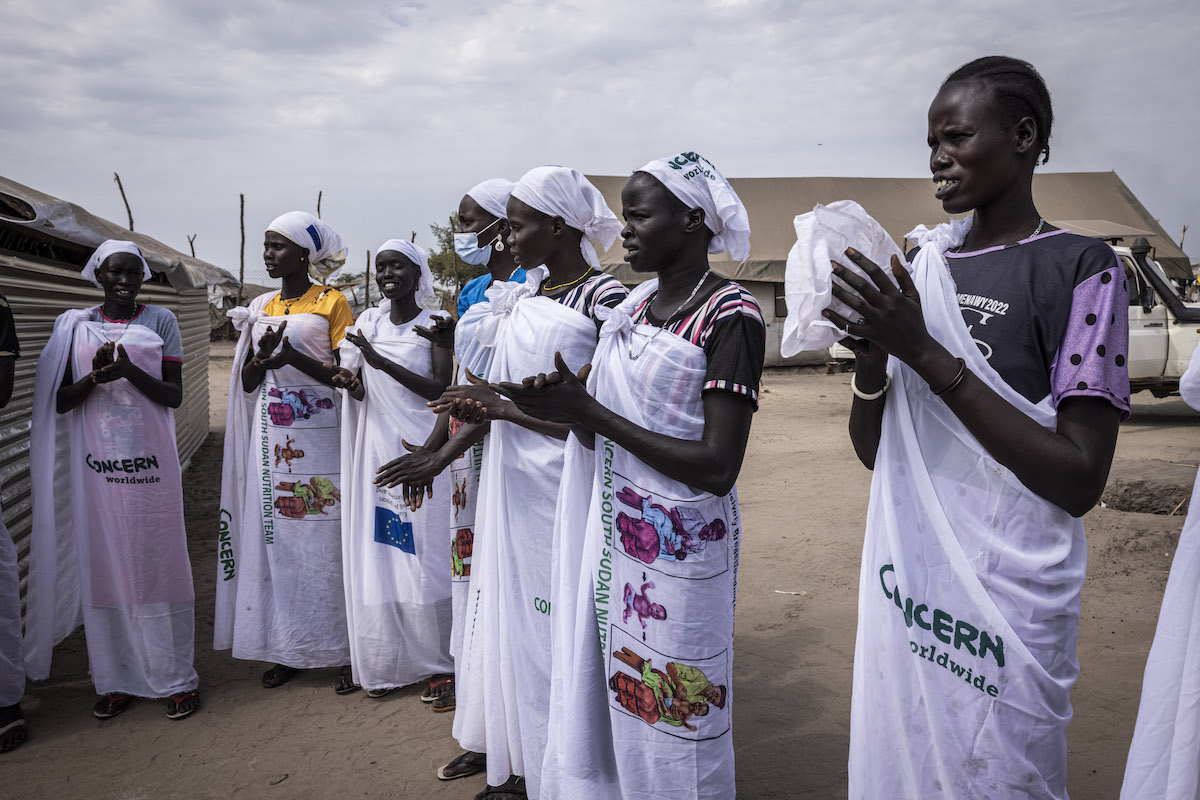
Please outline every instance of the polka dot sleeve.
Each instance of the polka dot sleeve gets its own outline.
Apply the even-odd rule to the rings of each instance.
[[[1128,316],[1129,298],[1127,281],[1120,267],[1115,265],[1089,277],[1074,288],[1069,321],[1051,370],[1051,394],[1056,407],[1066,398],[1076,396],[1098,397],[1107,400],[1120,411],[1122,421],[1130,417],[1130,387],[1126,360],[1128,353]]]

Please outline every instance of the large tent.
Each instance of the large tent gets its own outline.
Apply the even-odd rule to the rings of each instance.
[[[747,207],[752,227],[751,255],[745,264],[736,264],[723,254],[712,259],[718,273],[742,281],[783,282],[787,253],[795,241],[793,218],[817,205],[845,199],[857,201],[902,245],[904,235],[920,223],[931,225],[949,218],[934,195],[932,180],[924,178],[734,178],[730,181]],[[1112,227],[1101,223],[1117,223],[1116,234],[1147,235],[1156,259],[1173,279],[1189,280],[1192,276],[1190,260],[1114,172],[1035,174],[1033,186],[1035,202],[1045,218],[1070,229],[1072,221],[1080,233],[1106,238]],[[618,242],[600,257],[604,268],[630,284],[643,280],[623,265],[623,250]],[[589,176],[614,210],[620,210],[620,191],[628,176]]]
[[[921,222],[931,226],[949,218],[934,195],[932,180],[924,178],[734,178],[730,181],[747,207],[752,229],[750,258],[743,264],[734,263],[725,253],[712,257],[715,272],[739,281],[755,294],[764,312],[767,329],[767,366],[824,362],[826,352],[802,354],[792,359],[782,359],[779,344],[786,311],[783,301],[783,285],[787,253],[795,242],[794,216],[810,211],[814,206],[848,198],[860,204],[904,247],[903,236]],[[1057,226],[1129,245],[1137,235],[1147,237],[1159,262],[1170,276],[1187,282],[1193,276],[1189,259],[1114,172],[1035,174],[1033,186],[1035,201],[1040,212]],[[601,256],[602,267],[630,285],[649,277],[636,274],[623,263],[624,251],[619,240]],[[615,211],[620,211],[620,192],[628,176],[588,176]]]

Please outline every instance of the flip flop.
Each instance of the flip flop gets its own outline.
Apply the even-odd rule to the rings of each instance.
[[[427,686],[420,696],[420,700],[424,703],[432,703],[441,694],[436,690],[448,684],[452,686],[454,681],[453,675],[451,675],[439,680],[435,680],[436,676],[430,677],[427,681]]]
[[[130,694],[115,693],[108,693],[95,704],[93,711],[94,716],[98,719],[109,719],[123,713],[134,699]]]
[[[20,718],[0,728],[0,753],[6,753],[14,750],[29,739],[29,729],[25,720]],[[14,741],[6,742],[5,737],[11,732],[15,732],[20,736]],[[22,730],[25,735],[19,735]]]
[[[186,718],[199,709],[199,694],[197,690],[193,690],[169,696],[166,716],[170,719],[175,720]],[[194,698],[195,702],[190,708],[183,709],[181,706]]]
[[[361,686],[353,682],[352,670],[349,666],[345,666],[340,670],[338,681],[334,688],[337,695],[347,695],[361,690]]]
[[[381,698],[386,696],[393,692],[398,687],[387,687],[387,688],[367,690],[367,696],[373,698]]]
[[[431,704],[432,711],[436,713],[442,713],[456,710],[456,696],[453,687],[450,691],[435,698]]]
[[[447,764],[439,768],[436,773],[439,780],[446,781],[469,777],[477,774],[486,770],[486,755],[482,753],[465,751]]]
[[[277,688],[285,684],[293,678],[300,670],[281,664],[276,664],[275,666],[263,673],[261,680],[262,686],[269,689]]]

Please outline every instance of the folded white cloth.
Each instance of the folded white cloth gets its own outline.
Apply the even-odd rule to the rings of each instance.
[[[87,262],[80,275],[99,288],[100,284],[96,277],[96,272],[99,267],[109,256],[119,253],[128,253],[134,255],[141,261],[143,268],[143,281],[151,279],[151,272],[140,250],[133,242],[109,239],[102,243],[94,252]]]
[[[476,201],[483,209],[494,216],[503,219],[507,219],[507,203],[512,194],[515,184],[505,179],[499,178],[492,178],[484,181],[471,188],[466,194]]]
[[[787,258],[785,274],[785,299],[788,312],[781,340],[781,354],[788,358],[800,352],[827,348],[848,334],[820,314],[828,307],[852,322],[859,318],[857,313],[833,297],[832,259],[865,278],[864,273],[843,254],[847,247],[853,247],[890,274],[890,257],[895,254],[907,265],[903,253],[883,228],[857,202],[842,200],[826,205],[817,204],[811,212],[797,216],[794,221],[797,239]]]
[[[513,190],[512,197],[547,215],[561,217],[567,225],[584,233],[581,243],[581,251],[587,263],[597,269],[601,268],[597,252],[591,240],[595,240],[606,250],[613,244],[623,226],[608,206],[599,190],[577,170],[556,166],[544,166],[532,169],[523,176]]]
[[[708,249],[710,253],[728,252],[735,261],[744,262],[750,254],[750,228],[746,208],[731,185],[711,162],[694,152],[684,152],[676,155],[651,161],[637,171],[649,173],[690,208],[701,207],[705,213],[705,223],[714,234]]]
[[[278,217],[270,223],[267,230],[284,236],[294,243],[308,250],[309,272],[314,279],[323,283],[345,264],[347,249],[341,237],[325,222],[308,212],[292,211]]]

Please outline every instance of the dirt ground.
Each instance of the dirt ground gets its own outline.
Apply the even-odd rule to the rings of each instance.
[[[0,758],[0,782],[9,798],[470,798],[483,787],[482,777],[441,784],[433,770],[457,753],[449,716],[434,714],[418,700],[419,686],[380,699],[333,694],[334,670],[306,672],[281,689],[266,691],[258,683],[263,664],[238,661],[211,649],[217,511],[224,397],[230,361],[213,362],[214,432],[194,459],[185,480],[187,521],[197,592],[197,663],[205,706],[188,721],[167,721],[164,701],[141,701],[120,717],[104,723],[94,719],[83,638],[78,632],[58,648],[51,681],[30,686],[24,705],[34,738],[17,752]],[[853,457],[844,427],[850,402],[849,376],[770,370],[740,484],[745,523],[737,618],[735,735],[740,798],[844,798],[858,571],[869,477]],[[1156,400],[1136,395],[1133,419],[1123,426],[1106,503],[1086,516],[1090,560],[1079,645],[1082,674],[1073,695],[1075,719],[1070,728],[1070,794],[1087,800],[1117,797],[1139,698],[1142,673],[1185,507],[1169,513],[1189,496],[1200,456],[1200,417],[1177,399]]]

